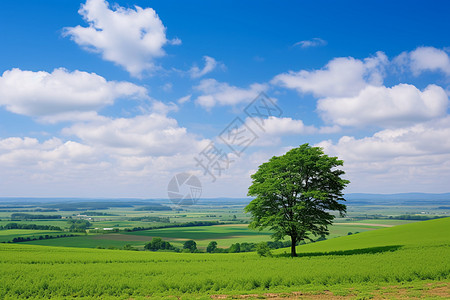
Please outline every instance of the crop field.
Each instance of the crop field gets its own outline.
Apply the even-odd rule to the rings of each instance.
[[[38,240],[26,242],[22,242],[21,244],[41,245],[61,247],[93,248],[99,247],[108,248],[112,247],[121,248],[125,245],[129,244],[133,246],[143,247],[145,243],[149,241],[148,239],[144,240],[132,239],[127,240],[115,238],[118,235],[110,234],[112,238],[105,239],[103,238],[110,235],[91,235],[85,236],[69,237],[56,239],[42,240]]]
[[[228,248],[234,243],[255,243],[271,240],[271,234],[269,230],[259,231],[249,229],[247,224],[227,224],[225,225],[167,228],[139,231],[115,233],[98,234],[47,240],[40,240],[24,242],[28,244],[53,246],[90,248],[103,247],[103,248],[116,247],[120,248],[128,244],[136,247],[141,248],[154,237],[159,237],[168,241],[175,246],[179,247],[183,246],[184,241],[191,239],[195,240],[199,249],[204,250],[210,241],[218,241],[218,247],[224,248]],[[330,227],[330,233],[328,239],[346,235],[350,232],[354,233],[359,232],[363,232],[383,228],[384,225],[380,226],[376,224],[367,225],[366,223],[359,224],[355,223],[337,223]]]
[[[4,226],[10,223],[16,223],[25,224],[30,225],[28,224],[46,225],[57,226],[63,228],[66,226],[67,226],[67,222],[63,220],[26,220],[16,221],[12,221],[8,219],[4,219],[0,220],[0,226]],[[10,213],[8,216],[9,217]]]
[[[236,297],[247,293],[262,298],[269,294],[289,297],[300,294],[328,298],[338,297],[351,298],[389,297],[401,290],[405,297],[415,297],[444,298],[449,297],[450,269],[450,217],[381,229],[310,244],[298,246],[299,258],[284,257],[285,248],[276,250],[273,257],[260,257],[255,253],[222,254],[149,252],[51,247],[20,244],[0,244],[0,274],[2,281],[0,288],[0,298],[8,299],[27,298],[60,298],[69,297],[136,299],[202,299]]]
[[[194,227],[166,228],[141,231],[120,233],[121,234],[112,233],[96,235],[89,235],[77,237],[61,238],[57,240],[40,240],[24,242],[28,244],[54,246],[79,247],[94,248],[100,246],[105,248],[112,247],[122,247],[127,244],[138,247],[142,247],[154,237],[160,237],[170,242],[176,246],[182,247],[183,242],[190,239],[194,239],[201,250],[205,248],[210,241],[214,240],[218,242],[220,247],[229,247],[232,243],[251,242],[255,243],[263,241],[269,241],[271,233],[267,231],[260,232],[249,229],[247,224],[237,224],[235,225],[202,226]]]
[[[10,230],[3,230],[5,231],[0,230],[0,242],[5,242],[10,241],[14,238],[16,237],[33,238],[39,238],[39,236],[43,236],[47,235],[51,236],[55,236],[63,234],[67,234],[67,232],[56,231],[42,230],[27,230],[14,229]],[[69,233],[72,234],[77,234],[75,233]]]

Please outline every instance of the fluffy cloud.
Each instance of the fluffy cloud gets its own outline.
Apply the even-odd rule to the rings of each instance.
[[[402,68],[409,67],[414,75],[418,75],[425,71],[440,71],[446,74],[446,75],[450,75],[450,58],[447,52],[433,47],[419,47],[413,51],[409,52],[404,52],[395,58],[394,61]]]
[[[272,135],[277,135],[302,134],[306,134],[316,132],[315,126],[305,126],[302,120],[295,120],[291,118],[279,118],[271,116],[264,121],[264,130],[267,134]]]
[[[96,159],[98,157],[94,148],[72,141],[63,142],[57,138],[52,138],[41,143],[37,139],[28,137],[24,138],[13,137],[0,140],[0,165],[4,168],[21,168],[39,170],[53,170],[56,168],[70,165],[76,168],[81,168],[87,164],[97,164]]]
[[[223,65],[219,63],[213,58],[208,56],[204,56],[203,58],[205,62],[205,66],[201,69],[197,66],[194,65],[189,71],[191,77],[194,78],[198,78],[203,76],[209,73],[214,70],[217,66],[223,66]]]
[[[176,39],[172,41],[168,40],[166,36],[166,29],[156,12],[151,8],[147,8],[143,9],[137,6],[133,9],[116,6],[114,10],[110,9],[108,3],[104,0],[87,0],[85,4],[81,6],[79,12],[89,24],[89,27],[78,26],[65,28],[65,35],[69,36],[79,45],[88,50],[100,53],[105,60],[113,62],[123,67],[131,74],[138,77],[145,71],[151,71],[155,69],[154,59],[166,55],[163,46],[169,43],[174,44],[180,44],[180,40]]]
[[[363,89],[358,95],[351,97],[340,97],[319,99],[317,107],[323,119],[329,122],[343,126],[350,126],[377,125],[382,127],[403,125],[432,119],[445,115],[448,107],[448,97],[445,91],[441,87],[434,85],[430,85],[422,91],[411,85],[405,84],[400,84],[390,88],[379,86],[369,86]]]
[[[302,48],[306,48],[322,46],[326,45],[327,43],[326,41],[320,38],[312,38],[314,39],[300,41],[294,44],[294,46],[298,46]]]
[[[251,85],[246,89],[219,82],[214,79],[205,79],[200,82],[200,84],[194,88],[203,94],[195,99],[196,103],[205,108],[209,109],[217,105],[223,106],[228,105],[233,106],[242,103],[247,103],[251,101],[262,92],[267,90],[267,85],[255,83]]]
[[[97,74],[78,71],[70,72],[64,69],[56,69],[51,73],[42,71],[36,72],[13,69],[4,72],[0,78],[0,106],[4,106],[7,110],[17,114],[35,117],[45,121],[54,122],[63,120],[86,119],[96,117],[96,110],[105,106],[113,104],[115,100],[122,97],[148,99],[147,92],[145,88],[126,82],[108,81]]]
[[[245,124],[239,127],[232,127],[230,128],[236,135],[241,137],[234,140],[234,145],[241,148],[242,138],[248,138],[253,139],[254,135],[256,138],[248,145],[252,147],[264,147],[268,146],[272,147],[281,143],[282,137],[292,135],[297,136],[302,135],[323,134],[334,133],[340,130],[339,126],[323,127],[318,128],[312,125],[305,125],[303,121],[290,118],[291,117],[277,117],[271,116],[263,120],[258,120],[257,124],[254,119],[247,117],[245,120]],[[218,138],[216,141],[223,144],[225,141]],[[227,143],[231,143],[228,140]]]
[[[388,62],[386,55],[381,52],[377,52],[376,56],[367,58],[360,60],[350,57],[346,57],[336,58],[330,61],[323,69],[311,71],[302,70],[298,72],[290,72],[277,75],[270,83],[292,89],[296,89],[299,93],[311,93],[317,97],[344,97],[357,95],[362,89],[369,85],[380,86],[383,82],[384,68]]]
[[[163,191],[172,176],[178,172],[196,170],[194,157],[211,142],[194,136],[178,125],[176,120],[156,112],[151,114],[127,118],[114,119],[100,116],[95,120],[80,122],[62,131],[68,141],[63,141],[57,137],[41,142],[34,138],[22,138],[14,137],[0,140],[0,167],[3,171],[0,175],[0,189],[4,195],[26,196],[47,195],[72,195],[93,197],[98,196],[127,197],[149,195],[161,197]],[[27,190],[20,191],[19,186],[27,185]]]
[[[379,188],[383,187],[383,193],[409,191],[442,192],[448,191],[448,179],[450,175],[450,117],[444,118],[399,129],[389,129],[378,132],[372,136],[358,139],[354,137],[344,136],[336,143],[325,141],[317,145],[324,147],[326,153],[337,156],[344,160],[348,178],[352,181],[352,185],[360,191],[371,192],[379,192]]]
[[[131,118],[120,118],[116,119],[104,118],[92,122],[78,123],[69,128],[64,129],[63,133],[67,135],[75,135],[85,143],[112,154],[122,156],[150,156],[154,157],[163,156],[171,156],[184,153],[194,153],[200,150],[199,143],[203,145],[201,141],[197,141],[195,137],[188,134],[186,128],[179,127],[177,121],[164,115],[156,113],[145,115],[141,115]]]

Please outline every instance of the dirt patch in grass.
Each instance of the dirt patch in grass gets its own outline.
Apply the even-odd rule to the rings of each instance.
[[[429,290],[425,293],[429,296],[440,297],[448,299],[450,298],[450,286],[448,283],[444,283],[442,284],[436,284],[438,285],[433,287]]]
[[[318,299],[323,300],[321,299],[339,300],[352,299],[356,295],[342,296],[335,295],[329,291],[323,291],[317,294],[311,293],[296,292],[288,293],[269,293],[259,294],[237,295],[215,295],[211,296],[211,299],[265,299],[278,300],[299,299]]]
[[[398,286],[389,286],[380,288],[369,292],[370,296],[368,298],[376,300],[387,299],[427,299],[431,298],[436,299],[450,299],[450,283],[446,282],[440,282],[438,283],[427,283],[422,288],[418,287],[411,288]],[[348,295],[337,295],[332,292],[327,290],[314,292],[303,292],[281,293],[248,294],[246,295],[212,295],[210,299],[269,299],[273,300],[304,299],[316,299],[320,300],[324,299],[337,300],[357,299],[361,293],[357,292],[353,287],[348,290]],[[366,292],[364,296],[367,296]]]

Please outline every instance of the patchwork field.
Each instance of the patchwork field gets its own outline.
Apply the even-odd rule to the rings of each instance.
[[[450,217],[370,231],[311,244],[298,246],[299,258],[284,257],[285,249],[275,250],[275,257],[260,257],[255,253],[221,254],[197,254],[65,248],[17,244],[0,244],[0,274],[2,281],[0,288],[0,298],[8,299],[27,298],[44,298],[48,299],[70,297],[89,298],[148,299],[202,299],[236,297],[245,294],[252,294],[255,299],[278,295],[287,298],[303,297],[323,299],[388,298],[397,296],[447,299],[450,295]]]
[[[102,248],[116,247],[120,248],[128,244],[136,247],[141,248],[154,237],[159,237],[168,241],[175,246],[182,247],[184,241],[191,239],[195,240],[199,249],[205,249],[209,242],[214,241],[218,241],[218,247],[225,248],[229,247],[234,243],[255,243],[271,240],[271,234],[269,230],[257,231],[249,229],[247,224],[227,224],[225,225],[167,228],[139,231],[115,233],[98,234],[47,240],[38,240],[23,243],[38,245],[89,248],[104,247]],[[354,223],[337,223],[330,227],[330,233],[328,239],[346,235],[350,232],[352,233],[369,231],[394,225],[382,225],[361,223]]]

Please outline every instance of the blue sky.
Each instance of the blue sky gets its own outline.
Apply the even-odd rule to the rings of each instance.
[[[245,197],[251,175],[262,162],[306,142],[323,147],[325,152],[343,159],[347,178],[352,181],[346,192],[396,193],[401,192],[447,192],[450,175],[450,119],[447,102],[450,92],[449,3],[442,1],[427,4],[417,1],[381,1],[374,3],[354,1],[110,1],[5,1],[0,12],[0,182],[0,196],[119,197],[167,197],[167,183],[176,173],[187,172],[196,175],[203,184],[203,197]],[[262,102],[252,102],[263,91],[281,111],[274,115],[264,115],[260,127],[244,112]],[[230,123],[238,126],[235,132],[245,132],[255,137],[235,154],[220,136]],[[214,162],[223,169],[219,171],[211,166],[206,173],[194,160],[215,149],[223,151]]]

